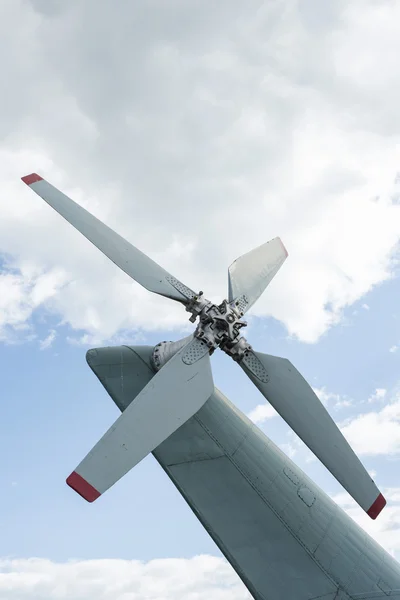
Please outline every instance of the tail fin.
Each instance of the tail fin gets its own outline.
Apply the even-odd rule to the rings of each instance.
[[[114,347],[108,347],[91,349],[86,354],[86,359],[89,366],[106,390],[120,410],[124,411],[138,395],[154,375],[154,373],[149,366],[150,362],[150,358],[153,352],[153,347],[147,346],[118,346]]]

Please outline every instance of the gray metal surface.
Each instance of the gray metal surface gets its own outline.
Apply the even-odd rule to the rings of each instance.
[[[254,249],[235,260],[230,266],[228,271],[229,289],[229,302],[237,301],[239,307],[243,313],[247,312],[262,294],[282,265],[288,256],[287,252],[281,240],[278,237]]]
[[[185,303],[195,296],[194,292],[180,282],[147,256],[106,225],[49,183],[36,174],[32,174],[21,179],[35,192],[109,258],[113,262],[127,274],[148,290],[172,299]]]
[[[392,600],[400,600],[400,565],[357,525],[248,419],[216,389],[211,397],[199,411],[156,449],[153,454],[256,600],[381,600],[389,596]],[[145,347],[100,348],[87,354],[88,362],[122,412],[153,376],[150,359],[153,348]]]
[[[81,462],[72,474],[72,487],[87,499],[87,483],[99,494],[102,494],[199,410],[213,392],[214,387],[207,345],[196,339],[192,339],[147,383],[128,407]],[[95,494],[90,496],[90,501],[96,499]]]
[[[370,516],[375,517],[377,513],[370,513],[378,498],[379,509],[384,507],[384,499],[368,472],[362,464],[323,405],[307,382],[289,360],[252,351],[247,354],[253,357],[253,361],[258,361],[265,370],[260,373],[256,369],[252,368],[248,358],[241,363],[242,368],[261,392],[275,409],[356,501]],[[267,380],[262,374],[268,374]]]
[[[242,328],[247,326],[247,323],[241,319],[242,314],[238,311],[237,307],[229,304],[226,299],[219,305],[215,305],[210,302],[203,307],[199,315],[199,321],[195,331],[195,336],[203,341],[213,350],[219,347],[223,351],[236,361],[240,361],[243,357],[246,350],[250,345],[240,334]]]

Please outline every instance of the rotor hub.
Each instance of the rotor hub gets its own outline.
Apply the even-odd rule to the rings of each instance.
[[[218,347],[237,361],[241,360],[246,350],[250,349],[250,345],[247,342],[244,337],[240,337],[240,330],[248,324],[240,318],[244,315],[235,305],[225,300],[219,305],[216,305],[204,299],[200,295],[198,307],[194,298],[194,306],[189,309],[192,314],[192,319],[194,315],[199,316],[199,321],[194,336],[206,343],[212,353]]]
[[[186,304],[186,310],[191,313],[190,321],[195,322],[199,317],[199,322],[193,335],[208,346],[211,355],[218,347],[236,361],[240,362],[251,347],[245,338],[240,335],[240,330],[248,324],[241,320],[243,313],[238,305],[225,300],[219,305],[214,304],[203,296],[203,292],[199,292]],[[152,367],[157,371],[184,346],[188,343],[192,335],[176,342],[161,342],[155,346],[152,356]]]

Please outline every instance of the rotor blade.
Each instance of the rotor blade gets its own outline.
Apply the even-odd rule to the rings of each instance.
[[[149,382],[67,479],[67,484],[90,502],[96,499],[197,412],[211,395],[214,389],[209,353],[209,349],[204,342],[194,338],[175,355]]]
[[[274,277],[286,259],[288,255],[287,251],[279,237],[278,237],[258,247],[236,259],[230,266],[228,271],[229,289],[229,303],[235,302],[243,314],[248,311],[261,295]]]
[[[133,279],[150,291],[186,304],[188,300],[195,296],[194,292],[171,275],[151,259],[83,208],[38,175],[34,173],[21,178],[25,183],[63,217],[79,231],[114,263]]]
[[[289,360],[260,353],[250,350],[240,364],[245,372],[269,402],[293,430],[319,459],[370,517],[375,519],[386,504],[385,499],[327,411],[310,386]]]

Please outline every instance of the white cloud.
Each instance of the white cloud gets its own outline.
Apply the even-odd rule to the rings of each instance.
[[[203,289],[208,296],[226,296],[226,266],[239,255],[279,234],[289,250],[289,259],[253,312],[261,316],[271,315],[285,323],[290,334],[311,343],[341,319],[342,311],[392,274],[392,261],[400,233],[399,183],[391,185],[400,166],[398,115],[400,81],[394,58],[400,53],[400,39],[395,25],[400,19],[400,6],[373,2],[337,3],[327,11],[323,4],[289,3],[230,2],[189,4],[181,0],[166,9],[162,0],[137,10],[126,2],[116,16],[113,2],[96,2],[51,4],[18,0],[0,5],[1,52],[8,57],[3,76],[10,84],[0,100],[0,216],[0,250],[11,254],[18,268],[28,257],[46,272],[56,268],[68,274],[68,285],[58,288],[50,306],[66,323],[90,336],[110,338],[122,330],[144,327],[168,329],[185,324],[185,313],[168,300],[155,298],[131,282],[18,181],[21,175],[38,170],[190,286]],[[21,323],[28,322],[32,311],[27,310]]]
[[[321,387],[323,388],[313,388],[314,393],[316,394],[324,406],[327,406],[332,399],[334,403],[340,401],[340,396],[337,394],[330,392],[327,391],[325,387]]]
[[[39,342],[39,346],[41,350],[44,350],[50,348],[56,338],[57,332],[53,329],[51,329],[48,335],[44,339]]]
[[[35,597],[45,600],[128,600],[142,598],[158,600],[250,600],[250,596],[232,568],[222,559],[205,555],[187,559],[156,559],[146,563],[134,560],[111,559],[70,561],[62,564],[39,558],[19,559],[0,559],[0,600],[23,600]]]
[[[266,421],[278,415],[276,411],[271,405],[267,403],[257,405],[247,416],[256,424],[261,424]]]
[[[348,399],[341,399],[343,400],[339,400],[334,406],[335,409],[337,410],[343,408],[347,408],[351,406],[352,406],[352,401]]]
[[[398,345],[393,345],[389,350],[389,352],[394,353],[398,351],[399,347]]]
[[[382,402],[385,398],[387,393],[387,390],[383,388],[377,388],[373,394],[368,398],[368,403]]]
[[[333,500],[351,516],[360,526],[389,552],[396,558],[400,559],[400,537],[399,533],[400,527],[400,488],[392,487],[394,488],[384,488],[382,491],[387,501],[387,505],[379,516],[375,521],[370,519],[366,514],[353,500],[349,495],[344,492],[333,496]]]
[[[379,410],[357,415],[346,421],[341,428],[342,432],[358,455],[394,455],[400,453],[400,399],[388,404]]]
[[[370,308],[368,304],[364,303],[362,306],[363,309],[368,311],[369,309],[370,311]]]
[[[0,340],[4,342],[15,343],[20,341],[33,339],[35,336],[29,324],[29,320],[34,310],[41,306],[50,307],[50,301],[62,287],[65,280],[63,272],[59,269],[55,268],[45,271],[26,265],[21,265],[21,269],[17,272],[5,266],[0,274]]]
[[[292,458],[296,455],[298,450],[297,449],[293,443],[282,443],[284,444],[279,444],[280,449],[290,458]]]
[[[315,393],[325,407],[333,407],[336,411],[342,408],[346,408],[352,405],[351,399],[346,396],[342,396],[339,394],[329,392],[324,386],[320,388],[312,388]]]

